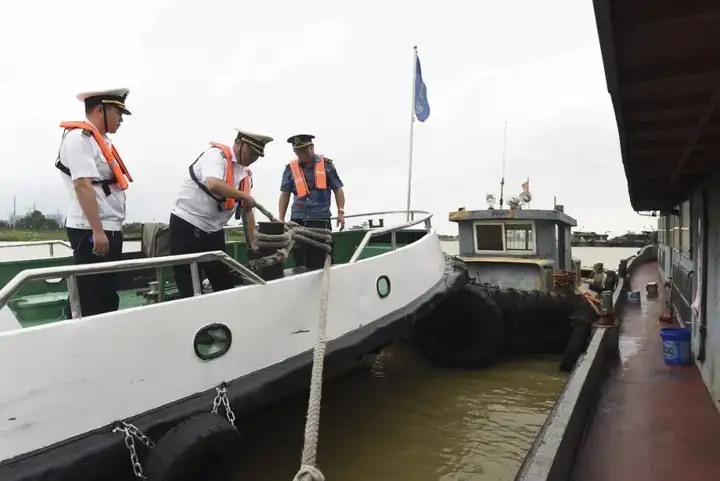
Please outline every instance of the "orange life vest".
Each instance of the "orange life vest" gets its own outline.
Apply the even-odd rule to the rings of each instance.
[[[109,185],[116,184],[122,190],[128,189],[128,182],[134,182],[114,145],[108,146],[103,137],[94,125],[88,122],[80,121],[66,121],[59,124],[65,130],[63,137],[70,131],[77,129],[83,129],[83,134],[93,137],[97,143],[106,161],[110,167],[113,175],[112,179],[96,180],[91,183],[98,185],[102,185],[107,196],[110,195]],[[59,153],[55,166],[64,173],[69,176],[71,175],[69,168],[61,163]]]
[[[194,173],[193,167],[202,155],[202,154],[189,166],[189,173],[192,180],[197,184],[200,189],[216,201],[218,205],[218,210],[233,210],[236,206],[236,200],[232,198],[222,198],[216,195],[201,182]],[[225,180],[228,185],[234,188],[234,171],[232,163],[232,152],[231,148],[225,145],[213,142],[209,142],[212,147],[220,149],[226,162],[225,176]],[[252,184],[251,171],[246,169],[248,175],[240,181],[238,190],[249,195],[251,190]]]
[[[300,167],[298,159],[293,159],[289,164],[296,191],[297,198],[303,198],[309,194],[309,189],[301,167]],[[314,165],[315,189],[323,190],[327,189],[327,179],[325,162],[325,158],[323,155],[319,155],[319,160]]]

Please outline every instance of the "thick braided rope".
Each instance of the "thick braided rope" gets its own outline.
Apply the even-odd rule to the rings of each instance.
[[[327,253],[325,261],[321,283],[320,309],[316,335],[316,341],[313,351],[313,360],[308,407],[307,411],[301,467],[293,481],[325,481],[325,477],[316,466],[317,452],[318,447],[324,361],[327,340],[326,333],[329,286],[329,277],[331,265],[331,256]]]
[[[324,475],[316,466],[319,432],[324,363],[327,340],[326,333],[329,287],[329,276],[331,267],[330,244],[332,232],[328,229],[307,229],[293,222],[285,223],[286,233],[282,236],[267,236],[257,235],[252,243],[253,250],[263,246],[268,248],[270,244],[262,244],[262,242],[281,242],[278,238],[287,235],[287,245],[282,246],[286,257],[296,239],[324,249],[326,254],[321,283],[319,316],[316,331],[316,340],[313,352],[313,359],[308,406],[304,436],[304,444],[300,469],[292,481],[325,481]],[[256,204],[256,208],[274,222],[281,222],[261,205]],[[315,239],[323,239],[325,243],[320,242]]]
[[[285,232],[281,234],[267,234],[256,232],[249,246],[256,252],[261,248],[273,248],[277,249],[274,254],[251,260],[249,265],[256,269],[271,266],[285,261],[296,242],[311,245],[329,254],[331,250],[332,234],[331,229],[312,228],[304,227],[292,221],[283,223]],[[281,222],[261,205],[256,204],[256,208],[273,222]],[[245,222],[245,214],[242,221]]]

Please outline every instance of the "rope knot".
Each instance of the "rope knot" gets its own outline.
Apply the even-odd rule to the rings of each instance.
[[[332,229],[304,227],[292,221],[286,222],[281,222],[262,206],[256,203],[255,207],[273,222],[283,223],[285,232],[281,234],[267,234],[256,232],[251,239],[246,228],[245,233],[253,251],[258,252],[261,247],[277,249],[275,253],[264,257],[258,257],[249,261],[249,265],[256,270],[283,262],[287,259],[295,244],[300,243],[310,245],[330,255],[332,248]],[[246,212],[243,210],[243,224],[245,225],[247,219]]]
[[[302,465],[300,469],[292,481],[325,481],[325,478],[322,472],[317,468],[313,466],[307,465]]]

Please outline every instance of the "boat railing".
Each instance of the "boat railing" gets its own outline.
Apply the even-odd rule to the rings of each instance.
[[[176,265],[190,264],[193,292],[196,297],[202,293],[198,263],[213,261],[219,261],[236,271],[244,278],[255,284],[266,284],[260,276],[222,251],[202,253],[174,255],[87,264],[25,269],[0,289],[0,309],[6,306],[10,299],[27,283],[31,281],[63,278],[67,279],[68,296],[72,317],[76,318],[81,316],[77,278],[79,276],[155,268],[159,291],[158,302],[164,301],[164,285],[162,269]],[[396,225],[369,229],[351,257],[349,263],[357,262],[362,252],[372,238],[389,233],[391,237],[392,251],[397,249],[397,231],[423,223],[427,233],[432,230],[431,220],[432,213],[424,211],[411,211],[412,216],[410,221]],[[347,215],[345,219],[371,216],[397,214],[406,214],[406,211],[385,211],[369,213]],[[28,245],[51,244],[70,245],[65,241],[39,241]]]
[[[411,223],[408,225],[411,226],[424,222],[432,217],[432,214],[426,211],[415,210],[411,210],[410,215]],[[374,216],[399,214],[406,215],[408,211],[402,210],[404,211],[386,211],[345,215],[345,219]],[[223,226],[227,237],[227,231],[242,230],[244,225],[241,223],[235,225]],[[414,222],[416,213],[422,216],[417,222]],[[404,224],[398,227],[398,229],[407,228],[408,226]],[[368,230],[379,229],[382,227],[369,227]],[[331,217],[330,220],[335,221],[338,217]]]
[[[10,299],[28,282],[35,280],[43,280],[57,278],[66,278],[71,313],[73,318],[81,317],[81,313],[77,283],[77,276],[138,270],[150,268],[155,268],[159,285],[158,302],[162,302],[164,296],[163,292],[164,286],[162,268],[177,265],[190,264],[194,296],[199,296],[202,292],[198,264],[202,262],[219,261],[236,271],[244,278],[255,284],[265,284],[264,280],[251,270],[220,250],[205,253],[187,254],[87,264],[27,269],[19,273],[0,290],[0,309],[6,306]]]
[[[71,250],[73,250],[69,242],[64,240],[43,240],[41,241],[28,241],[5,244],[0,245],[0,249],[1,248],[5,249],[10,248],[31,247],[48,246],[50,256],[54,258],[55,252],[55,246],[59,245]]]
[[[384,234],[391,233],[391,243],[393,251],[397,249],[397,231],[423,223],[427,233],[432,229],[431,219],[433,214],[427,211],[415,210],[410,210],[410,221],[401,224],[384,227],[369,227],[364,237],[350,258],[349,263],[357,262],[362,252],[372,238]],[[385,211],[345,215],[345,219],[385,215],[391,215],[400,214],[405,215],[409,212],[404,211]],[[233,226],[225,226],[225,233],[227,241],[228,231],[243,229],[242,224]],[[330,221],[334,221],[338,217],[333,217]]]
[[[379,236],[384,234],[391,233],[391,243],[393,251],[397,249],[397,231],[417,225],[422,223],[428,233],[432,230],[431,217],[432,219],[432,213],[425,211],[414,210],[410,212],[411,216],[411,220],[402,224],[393,225],[386,227],[373,228],[367,231],[364,237],[350,258],[349,263],[357,262],[362,252],[373,237]],[[356,214],[345,216],[345,219],[380,215],[397,214],[407,214],[407,211],[387,211],[362,214]]]

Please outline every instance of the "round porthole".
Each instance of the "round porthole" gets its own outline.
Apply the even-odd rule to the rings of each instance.
[[[203,360],[209,360],[217,358],[225,354],[230,348],[232,341],[232,335],[230,330],[226,325],[219,323],[214,323],[204,327],[197,332],[194,338],[194,350],[197,357]]]
[[[390,294],[391,288],[391,284],[389,279],[386,275],[382,275],[377,279],[376,284],[376,289],[378,294],[380,298],[385,298]]]

